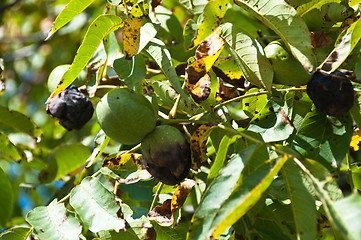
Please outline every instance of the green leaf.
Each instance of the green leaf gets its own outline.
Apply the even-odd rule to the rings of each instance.
[[[182,88],[174,67],[174,66],[171,60],[171,56],[169,52],[166,48],[164,43],[161,40],[154,38],[147,45],[144,49],[144,50],[157,64],[163,72],[170,82],[174,88],[184,99],[188,99],[187,95],[185,93]]]
[[[353,124],[351,116],[348,114],[338,118],[330,117],[318,111],[314,110],[307,114],[298,131],[293,143],[293,148],[297,151],[304,157],[313,159],[323,164],[326,168],[330,169],[340,166],[349,149],[349,147],[353,132],[352,127]]]
[[[235,3],[257,18],[278,35],[280,36],[283,41],[291,51],[294,56],[301,62],[305,69],[311,72],[315,69],[316,59],[312,51],[311,38],[307,26],[300,16],[298,16],[296,10],[294,9],[282,0],[263,0],[259,1],[241,0],[235,0]]]
[[[183,30],[182,26],[177,18],[174,14],[173,12],[166,8],[161,5],[160,5],[155,8],[155,15],[158,20],[160,23],[161,28],[162,28],[169,34],[171,34],[171,38],[178,42],[183,42]]]
[[[229,0],[210,0],[206,5],[202,14],[200,17],[201,20],[199,24],[195,35],[190,46],[188,46],[188,49],[191,49],[197,46],[203,40],[215,31],[219,26],[227,10]]]
[[[155,221],[151,221],[152,224],[154,229],[156,232],[156,239],[159,240],[183,240],[186,238],[187,230],[186,228],[177,227],[175,228],[165,227],[161,226]]]
[[[271,89],[273,77],[273,70],[271,65],[268,59],[261,53],[260,48],[260,44],[254,39],[245,34],[240,32],[230,23],[227,23],[221,26],[222,31],[221,36],[226,42],[226,48],[235,60],[240,68],[246,80],[260,87],[265,87],[269,92]]]
[[[9,140],[7,135],[4,132],[0,131],[0,156],[2,159],[9,160],[13,160],[18,162],[22,160],[23,156],[19,152],[15,145]]]
[[[340,214],[340,216],[342,220],[347,228],[347,234],[348,238],[346,239],[354,239],[356,240],[361,239],[361,234],[359,220],[361,217],[361,197],[359,194],[355,193],[354,194],[335,202],[334,205],[336,209]]]
[[[336,42],[337,42],[336,47],[329,55],[321,65],[321,67],[323,70],[332,72],[339,68],[340,66],[347,58],[353,50],[358,42],[360,41],[361,37],[361,22],[359,18],[357,21],[353,23],[350,27],[342,32],[339,38]]]
[[[0,117],[1,115],[0,122],[1,124],[0,129],[13,132],[22,132],[28,134],[33,137],[39,137],[42,135],[42,131],[30,118],[19,112],[10,110],[6,107],[0,106]]]
[[[83,11],[90,5],[95,1],[93,0],[71,0],[64,8],[57,17],[54,23],[51,31],[47,37],[46,40],[50,38],[53,34],[66,24],[72,20],[72,19]]]
[[[288,117],[288,108],[284,101],[283,102],[284,97],[282,94],[274,92],[272,96],[262,110],[257,114],[253,117],[247,130],[256,132],[260,133],[263,138],[264,142],[272,142],[281,141],[287,139],[293,132],[294,128],[292,123]]]
[[[142,55],[137,55],[131,60],[127,60],[124,55],[124,57],[116,59],[113,64],[114,69],[118,75],[120,79],[124,79],[127,85],[131,88],[144,79],[147,72],[145,62]]]
[[[231,140],[230,136],[226,135],[224,135],[219,145],[215,160],[214,160],[209,173],[207,177],[207,182],[210,183],[216,177],[223,166],[226,159],[228,148],[231,142]]]
[[[0,239],[3,240],[25,240],[27,239],[29,234],[30,234],[31,230],[30,228],[22,227],[13,227],[15,228],[11,228],[0,234]]]
[[[217,237],[246,213],[250,209],[254,206],[261,197],[264,192],[270,185],[284,164],[289,158],[289,156],[285,156],[274,161],[274,164],[268,163],[258,168],[255,172],[248,176],[243,175],[240,183],[227,200],[221,207],[212,223],[211,229],[213,229],[212,237]]]
[[[0,167],[0,187],[2,194],[1,198],[0,199],[0,207],[1,205],[0,212],[0,226],[5,226],[5,224],[11,217],[13,213],[14,201],[14,193],[12,185],[6,173]]]
[[[84,68],[91,58],[95,52],[104,37],[110,33],[123,26],[123,21],[121,18],[114,15],[101,15],[95,19],[89,27],[87,32],[81,45],[78,50],[73,62],[70,67],[65,73],[61,79],[59,84],[49,98],[50,99],[54,97],[69,86],[76,78]]]
[[[251,96],[253,97],[248,97],[242,100],[242,108],[245,113],[248,117],[252,118],[257,114],[264,108],[267,103],[267,95],[265,94],[260,94],[262,95]],[[246,92],[245,95],[259,92],[259,89],[255,88],[252,88]]]
[[[95,233],[104,230],[109,230],[113,229],[117,231],[124,228],[125,224],[122,219],[118,218],[117,213],[120,207],[116,201],[113,193],[103,186],[96,178],[92,177],[86,177],[81,183],[72,190],[70,198],[70,203],[82,220],[87,226],[89,230]]]
[[[361,189],[361,164],[357,162],[351,165],[351,171],[352,183],[353,187],[354,187],[359,190]]]
[[[78,240],[82,229],[82,227],[80,223],[73,213],[70,212],[65,208],[64,203],[57,203],[56,199],[47,206],[36,207],[27,214],[26,219],[31,225],[33,228],[33,233],[41,239],[52,240],[57,240],[61,239],[66,240]]]
[[[300,1],[301,2],[298,2],[302,4],[297,7],[297,12],[299,16],[302,16],[311,10],[317,8],[315,9],[320,9],[324,4],[331,3],[338,3],[342,1],[340,0],[312,0],[304,3]]]
[[[215,217],[220,206],[227,200],[235,186],[237,185],[237,181],[243,169],[244,163],[246,161],[251,157],[255,150],[255,146],[253,145],[240,153],[233,156],[225,166],[220,170],[218,175],[214,179],[204,193],[203,193],[201,202],[199,206],[196,210],[191,221],[191,225],[189,235],[188,233],[187,239],[204,239],[207,234],[212,234],[209,232],[212,221]]]
[[[50,156],[50,162],[48,168],[40,173],[39,178],[42,182],[50,182],[56,179],[59,179],[84,165],[91,154],[91,152],[89,148],[79,143],[74,143],[72,144],[66,144],[62,145],[55,149],[53,151]]]
[[[307,92],[295,91],[288,91],[285,96],[285,100],[289,109],[291,109],[290,119],[292,122],[295,129],[299,129],[307,113],[310,112],[313,103],[306,93]]]
[[[120,232],[112,231],[101,231],[99,232],[99,236],[101,240],[139,240],[138,236],[137,235],[132,228],[129,228],[125,231],[118,231]]]
[[[290,205],[292,209],[293,220],[295,225],[295,233],[298,239],[316,239],[317,233],[317,215],[315,201],[310,193],[307,188],[304,178],[302,174],[302,170],[296,165],[294,161],[287,161],[281,171],[285,183],[285,187],[288,193],[289,197],[291,201]]]
[[[323,184],[319,182],[319,180],[312,175],[308,170],[299,160],[295,159],[295,162],[300,166],[315,192],[318,198],[322,203],[323,209],[333,229],[336,239],[352,239],[349,234],[347,230],[347,225],[342,221],[342,217],[344,209],[340,213],[331,199],[329,195],[323,188]]]
[[[208,2],[208,0],[181,0],[178,2],[188,9],[191,13],[195,14],[199,14],[203,12],[205,6]]]

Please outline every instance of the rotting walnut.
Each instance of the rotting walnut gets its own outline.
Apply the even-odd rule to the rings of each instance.
[[[61,125],[69,131],[73,129],[78,129],[82,128],[85,123],[89,121],[92,117],[94,110],[93,106],[91,102],[84,94],[80,92],[76,86],[72,84],[67,88],[49,101],[46,107],[46,111],[49,116],[58,118]]]
[[[307,86],[307,93],[315,105],[318,110],[328,115],[333,116],[340,116],[346,113],[350,110],[353,105],[354,101],[354,96],[353,87],[349,79],[344,75],[340,72],[332,73],[328,73],[321,70],[317,70],[314,74],[311,80]]]
[[[143,163],[145,167],[154,178],[168,185],[173,185],[178,184],[189,174],[191,163],[191,153],[189,144],[181,132],[177,128],[167,125],[159,125],[142,141],[141,147],[143,156]]]

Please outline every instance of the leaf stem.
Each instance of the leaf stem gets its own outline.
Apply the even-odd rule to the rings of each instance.
[[[62,203],[66,201],[66,200],[70,198],[71,193],[68,194],[60,200],[59,199],[58,203]]]
[[[164,183],[160,182],[159,186],[158,187],[152,202],[150,207],[149,212],[154,208],[157,201],[160,193],[164,185]]]

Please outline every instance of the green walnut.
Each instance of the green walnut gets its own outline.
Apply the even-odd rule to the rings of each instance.
[[[274,78],[273,83],[280,84],[292,86],[299,86],[306,85],[312,77],[304,68],[300,62],[288,51],[286,47],[282,42],[278,40],[279,41],[274,41],[268,44],[264,49],[266,57],[271,61],[273,67],[274,73]]]
[[[117,88],[110,91],[105,95],[101,99],[98,103],[95,110],[97,121],[104,132],[111,138],[123,144],[131,145],[140,143],[146,135],[153,131],[156,125],[156,115],[152,105],[144,96],[129,90],[128,88]]]
[[[142,141],[141,146],[143,157],[143,164],[151,175],[158,180],[168,185],[174,185],[179,183],[189,174],[191,163],[191,156],[189,144],[181,132],[177,128],[167,125],[160,125],[155,128],[153,132],[146,136],[146,138]]]

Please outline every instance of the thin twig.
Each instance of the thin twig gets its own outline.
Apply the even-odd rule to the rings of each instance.
[[[164,183],[160,182],[160,183],[156,192],[153,199],[152,203],[150,207],[149,212],[154,208],[157,201],[160,193],[164,185]]]

